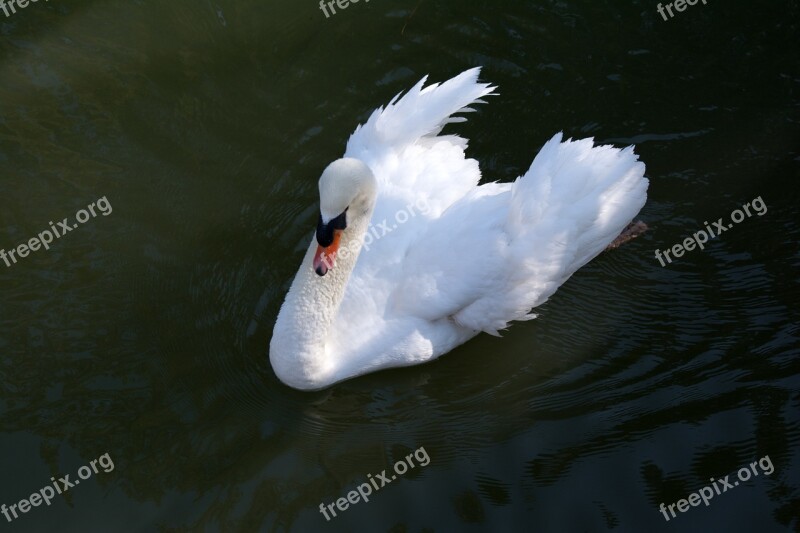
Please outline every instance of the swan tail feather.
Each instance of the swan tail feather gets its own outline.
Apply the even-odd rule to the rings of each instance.
[[[488,332],[496,332],[508,326],[508,322],[536,318],[530,311],[543,303],[577,270],[604,250],[637,214],[646,202],[648,181],[644,176],[645,168],[631,147],[620,149],[609,146],[595,146],[592,139],[562,141],[560,132],[546,143],[524,175],[513,183],[505,226],[508,242],[503,263],[506,267],[502,276],[496,276],[493,290],[458,313],[458,322]]]
[[[614,241],[643,207],[647,198],[648,180],[644,177],[645,165],[639,161],[632,146],[621,149],[608,145],[595,146],[593,139],[563,141],[560,132],[546,143],[525,175],[514,183],[506,227],[510,237],[509,251],[513,270],[513,293],[528,310],[542,303],[577,270],[599,254]]]

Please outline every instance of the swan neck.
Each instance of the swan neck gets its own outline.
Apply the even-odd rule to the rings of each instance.
[[[278,316],[270,348],[270,357],[273,367],[281,380],[297,388],[316,388],[313,384],[327,382],[336,369],[327,342],[331,328],[345,294],[346,287],[358,259],[374,205],[370,205],[366,213],[360,217],[355,210],[346,230],[342,232],[339,249],[333,267],[323,276],[316,275],[313,268],[313,260],[318,244],[313,238]]]

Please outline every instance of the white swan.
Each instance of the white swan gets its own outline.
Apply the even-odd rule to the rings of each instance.
[[[525,175],[512,183],[489,183],[477,186],[481,176],[477,161],[465,157],[466,140],[454,135],[438,135],[445,123],[465,121],[454,113],[468,111],[496,88],[478,82],[479,68],[471,69],[444,83],[424,87],[425,77],[401,98],[397,95],[385,109],[380,108],[350,136],[344,157],[330,164],[320,177],[320,219],[316,233],[278,315],[270,345],[270,361],[281,382],[301,390],[320,389],[345,379],[381,369],[417,364],[433,360],[483,331],[494,335],[511,321],[535,318],[529,311],[547,300],[576,270],[600,253],[624,229],[645,203],[648,182],[632,148],[595,147],[591,139],[563,142],[559,133],[544,145]]]

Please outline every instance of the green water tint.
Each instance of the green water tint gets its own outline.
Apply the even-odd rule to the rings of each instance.
[[[653,2],[399,2],[380,0],[354,4],[327,19],[316,2],[52,2],[32,3],[9,18],[0,14],[0,248],[10,249],[104,196],[113,206],[113,216],[95,218],[9,268],[0,263],[0,317],[2,445],[0,502],[9,506],[107,452],[114,459],[114,472],[99,474],[7,525],[17,531],[215,530],[234,531],[629,531],[786,530],[797,526],[798,469],[797,261],[798,11],[795,3],[708,2],[663,22]],[[318,174],[342,153],[349,135],[376,108],[426,75],[439,82],[477,64],[501,94],[450,130],[470,139],[469,155],[479,160],[486,181],[511,181],[527,169],[540,146],[556,132],[622,146],[634,143],[651,179],[648,202],[640,216],[650,228],[645,235],[601,256],[571,278],[530,322],[513,325],[500,339],[482,335],[430,365],[380,372],[308,395],[279,384],[266,359],[272,324],[316,224]],[[776,469],[667,524],[658,505],[673,503],[768,454]],[[753,217],[662,268],[655,255],[758,196],[769,208],[763,217]],[[329,522],[319,513],[319,502],[333,502],[423,446],[431,464],[410,471]]]

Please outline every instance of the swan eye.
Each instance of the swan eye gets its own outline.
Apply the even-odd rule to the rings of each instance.
[[[338,216],[330,221],[329,224],[333,226],[334,229],[344,230],[347,227],[346,216],[348,208]]]
[[[336,217],[330,220],[327,224],[323,222],[322,214],[319,217],[316,233],[316,237],[319,245],[323,247],[329,247],[333,241],[334,235],[334,230],[343,230],[347,228],[346,218],[347,208],[345,211]]]

